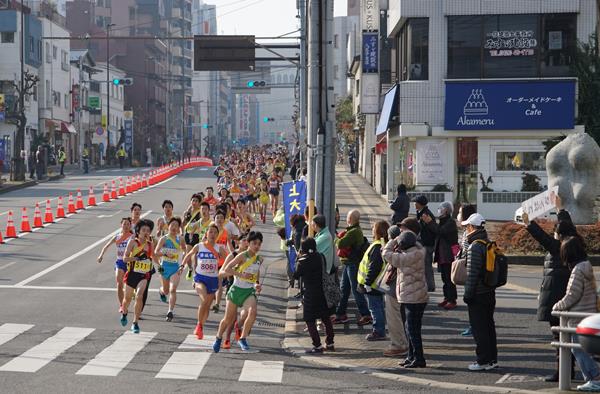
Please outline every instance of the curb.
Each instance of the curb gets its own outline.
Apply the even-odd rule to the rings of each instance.
[[[3,194],[18,190],[19,190],[47,182],[54,181],[64,178],[64,176],[58,175],[52,175],[54,176],[49,176],[45,179],[41,181],[33,180],[23,182],[25,183],[4,187],[0,187],[0,194]]]
[[[289,353],[303,361],[313,364],[326,367],[356,371],[379,378],[407,384],[443,389],[449,389],[475,392],[505,394],[538,394],[541,392],[555,392],[555,390],[527,390],[509,387],[499,387],[470,384],[453,383],[421,378],[390,373],[383,370],[370,367],[354,365],[344,363],[329,359],[325,356],[308,356],[304,354],[305,348],[297,337],[297,322],[296,318],[297,310],[295,306],[299,301],[293,298],[293,292],[298,289],[288,288],[288,298],[284,336],[282,347]]]

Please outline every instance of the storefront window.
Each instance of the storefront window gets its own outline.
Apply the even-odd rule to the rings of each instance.
[[[416,153],[416,141],[412,141],[405,139],[395,145],[399,151],[399,159],[394,166],[394,191],[397,185],[404,184],[410,189],[414,188],[416,181],[416,169],[415,165]]]
[[[410,80],[427,80],[428,78],[429,18],[416,18],[407,20],[398,37],[399,56],[400,56],[399,62],[400,68],[399,73],[403,81]]]
[[[496,152],[496,171],[546,171],[545,156],[544,152],[516,152]]]
[[[448,79],[473,78],[505,78],[560,77],[573,76],[570,68],[576,46],[577,18],[576,14],[531,14],[523,15],[448,16]]]

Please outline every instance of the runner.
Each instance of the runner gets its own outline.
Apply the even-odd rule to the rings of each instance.
[[[136,202],[134,202],[131,207],[130,209],[131,215],[131,221],[132,227],[135,227],[141,217],[142,205]]]
[[[168,312],[166,316],[166,321],[169,322],[173,320],[173,312],[176,302],[176,291],[180,281],[180,258],[183,253],[182,237],[180,236],[181,230],[181,219],[177,217],[172,217],[168,223],[168,233],[160,238],[154,252],[155,263],[160,259],[161,286],[159,290],[159,295],[162,302],[167,302],[166,294],[169,294],[168,304],[169,304]]]
[[[163,214],[157,221],[156,225],[157,231],[156,233],[157,239],[165,235],[170,231],[168,229],[170,221],[173,216],[173,204],[171,200],[164,200],[162,204]]]
[[[199,235],[195,233],[195,224],[201,217],[201,212],[200,205],[203,199],[203,195],[200,193],[194,193],[190,200],[190,205],[183,215],[184,219],[182,224],[184,228],[184,238],[186,246],[186,253],[189,253],[194,246],[200,242]],[[188,269],[187,278],[190,281],[192,277],[192,271]]]
[[[271,176],[268,181],[269,187],[269,194],[271,198],[271,206],[270,206],[273,216],[275,216],[278,206],[280,181],[277,172],[273,171]]]
[[[251,214],[247,212],[247,203],[243,200],[237,201],[237,214],[236,212],[237,220],[237,224],[241,234],[247,234],[255,224],[255,222]]]
[[[267,223],[266,222],[266,217],[267,209],[269,202],[269,196],[267,183],[261,181],[260,185],[259,200],[259,206],[260,220],[261,218],[263,224]]]
[[[128,308],[133,296],[135,290],[138,295],[135,300],[134,313],[134,319],[131,328],[132,333],[139,333],[140,330],[138,322],[143,308],[143,297],[138,297],[146,290],[151,271],[153,267],[152,256],[153,251],[151,233],[155,224],[152,221],[141,218],[135,227],[135,238],[130,239],[127,246],[123,261],[128,264],[128,269],[124,277],[124,280],[127,286],[123,303],[121,320],[120,321],[122,326],[127,325]]]
[[[219,191],[219,203],[223,203],[228,196],[229,196],[229,192],[228,189],[224,188],[221,188]]]
[[[121,229],[120,233],[106,243],[102,249],[100,254],[97,259],[97,263],[102,263],[104,255],[111,245],[115,245],[117,253],[116,252],[115,273],[117,292],[117,296],[119,304],[119,313],[122,313],[122,307],[124,295],[124,275],[127,270],[127,266],[123,259],[126,248],[129,240],[133,235],[131,231],[131,218],[121,218]]]
[[[215,296],[218,286],[219,279],[218,274],[218,260],[226,258],[226,253],[222,246],[216,244],[217,237],[219,233],[219,228],[214,224],[210,224],[206,234],[206,241],[195,245],[189,253],[185,257],[181,267],[190,264],[191,259],[194,258],[193,262],[195,273],[194,279],[196,291],[200,299],[197,316],[198,322],[194,332],[198,339],[203,339],[203,327],[208,317],[210,306]]]
[[[229,220],[225,219],[227,213],[222,208],[230,206],[227,204],[223,204],[218,207],[215,217],[215,223],[219,230],[218,236],[215,242],[222,247],[228,254],[233,252],[234,248],[232,244],[232,240],[233,235],[231,231],[237,230],[237,227]],[[220,310],[220,304],[223,292],[223,280],[219,280],[215,302],[212,308],[213,312],[218,313]],[[224,265],[225,258],[223,258],[218,260],[218,268],[220,269]],[[239,235],[239,229],[236,235],[236,240]]]
[[[210,215],[214,215],[215,211],[215,208],[219,201],[215,198],[214,193],[214,188],[210,186],[206,188],[206,195],[203,201],[204,201],[209,204],[210,210]]]
[[[249,334],[256,319],[257,309],[257,302],[256,293],[260,293],[262,286],[260,283],[260,270],[263,260],[258,254],[260,250],[263,240],[263,235],[259,232],[250,232],[247,237],[248,243],[248,250],[240,254],[220,270],[219,276],[223,277],[234,276],[234,282],[227,294],[227,299],[225,317],[220,321],[218,332],[213,346],[213,350],[216,354],[220,351],[223,335],[229,326],[235,322],[238,307],[247,309],[247,316],[244,322],[242,333],[238,342],[240,348],[244,351],[249,351],[249,346],[247,340]]]

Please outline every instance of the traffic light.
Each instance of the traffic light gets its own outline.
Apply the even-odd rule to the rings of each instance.
[[[117,78],[113,79],[113,84],[117,86],[131,86],[133,83],[133,78],[126,78],[118,79],[120,78]]]
[[[266,82],[265,81],[253,80],[247,82],[247,87],[250,88],[260,87],[264,87],[266,86]]]
[[[271,117],[263,117],[263,122],[266,123],[275,121],[275,119]]]

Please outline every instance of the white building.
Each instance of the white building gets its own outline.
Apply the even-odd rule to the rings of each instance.
[[[476,204],[479,211],[488,219],[510,219],[515,209],[538,191],[524,191],[522,176],[527,173],[538,176],[543,186],[547,185],[543,141],[583,129],[575,124],[576,83],[570,69],[577,40],[586,41],[595,30],[597,19],[595,2],[573,0],[551,1],[506,0],[499,2],[471,0],[436,1],[406,0],[401,2],[389,2],[388,38],[396,41],[397,50],[393,56],[392,71],[398,81],[398,111],[386,117],[398,116],[398,121],[391,122],[387,132],[387,196],[391,199],[398,184],[403,183],[427,195],[434,204],[446,200]],[[493,182],[487,185],[493,191],[484,191],[480,178],[487,181],[490,176]]]
[[[349,68],[351,62],[358,49],[357,42],[359,35],[359,20],[358,16],[339,16],[334,18],[333,27],[334,27],[333,44],[333,71],[334,101],[337,102],[350,94],[347,75]]]
[[[101,71],[94,68],[96,64],[88,50],[72,50],[70,54],[72,99],[75,129],[77,130],[77,141],[73,150],[67,157],[74,162],[79,162],[84,143],[91,145],[91,138],[95,130],[95,125],[91,122],[94,117],[94,109],[90,109],[89,105],[90,87],[91,76]],[[96,162],[92,156],[92,163]]]

